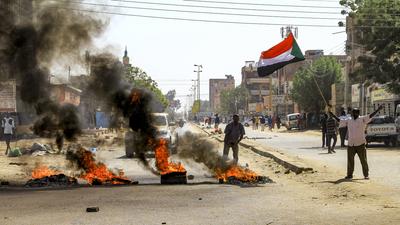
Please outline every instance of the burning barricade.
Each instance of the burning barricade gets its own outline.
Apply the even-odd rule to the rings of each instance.
[[[187,179],[186,174],[187,172],[181,163],[177,163],[169,162],[169,157],[168,144],[166,140],[164,139],[160,139],[158,145],[155,150],[156,164],[156,166],[160,173],[161,177],[161,184],[185,184],[187,183]]]

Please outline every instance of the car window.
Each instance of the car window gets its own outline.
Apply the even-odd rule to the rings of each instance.
[[[167,122],[165,116],[154,116],[154,120],[153,122],[155,126],[166,126],[167,124]]]
[[[375,119],[374,117],[370,123],[371,124],[381,124],[390,123],[394,123],[394,119],[391,117],[376,117]]]
[[[296,120],[297,119],[297,115],[291,115],[290,117],[289,115],[289,120]]]

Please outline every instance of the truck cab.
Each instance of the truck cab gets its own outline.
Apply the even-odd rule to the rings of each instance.
[[[366,136],[367,144],[371,142],[382,142],[387,146],[391,145],[396,147],[399,143],[398,144],[399,134],[399,127],[395,124],[395,120],[393,117],[387,116],[377,116],[372,118],[371,122],[367,125],[366,130]]]

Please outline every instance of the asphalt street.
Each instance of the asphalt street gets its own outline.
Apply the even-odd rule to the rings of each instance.
[[[0,224],[156,224],[280,224],[393,224],[400,219],[398,211],[399,204],[386,195],[376,196],[377,186],[365,181],[333,184],[337,174],[322,173],[296,175],[292,173],[283,174],[284,169],[269,159],[244,148],[240,149],[240,164],[246,164],[258,174],[271,177],[275,182],[256,186],[242,186],[219,184],[202,165],[192,162],[182,161],[189,173],[196,176],[188,185],[160,185],[160,178],[142,167],[137,160],[125,158],[123,146],[104,146],[99,148],[96,154],[99,161],[105,162],[108,167],[114,169],[123,169],[129,178],[139,180],[139,185],[123,186],[102,186],[67,188],[46,188],[0,187]],[[44,160],[49,156],[40,156],[42,161],[55,166],[57,160]],[[86,212],[86,207],[99,207],[100,211],[90,213]],[[214,141],[215,148],[221,151],[222,145]],[[173,157],[173,161],[181,161],[178,157]],[[188,127],[192,132],[197,130],[193,127]],[[24,159],[30,165],[31,161]]]

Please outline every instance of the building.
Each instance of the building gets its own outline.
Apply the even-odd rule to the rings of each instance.
[[[78,107],[80,104],[80,97],[82,92],[81,90],[71,86],[72,85],[64,84],[52,84],[51,87],[51,97],[52,99],[60,104],[70,104],[74,105]]]
[[[226,75],[226,79],[210,79],[209,82],[209,92],[210,108],[212,112],[218,112],[220,108],[221,104],[220,102],[220,98],[222,91],[229,90],[231,90],[235,88],[235,81],[233,76],[231,75]]]
[[[248,89],[250,95],[248,100],[247,109],[243,109],[248,113],[263,112],[265,109],[269,109],[268,103],[264,104],[265,99],[270,93],[270,88],[272,91],[272,80],[267,77],[259,77],[257,71],[257,66],[255,61],[246,61],[244,65],[241,70],[242,78],[242,85]],[[276,78],[276,73],[269,76],[274,76],[274,74]]]

